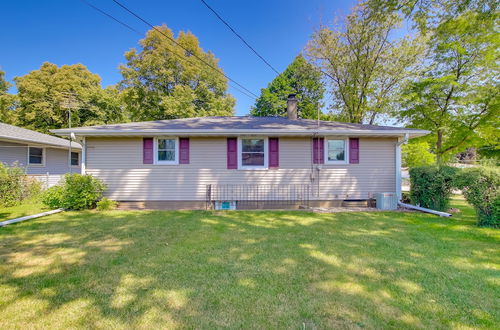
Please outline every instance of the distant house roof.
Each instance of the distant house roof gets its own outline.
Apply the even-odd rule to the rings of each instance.
[[[72,132],[77,135],[84,136],[105,136],[156,135],[169,134],[202,135],[228,135],[255,134],[294,135],[329,134],[346,134],[392,136],[400,136],[407,133],[412,137],[425,135],[430,132],[424,130],[385,126],[358,124],[327,121],[319,121],[319,126],[317,120],[304,119],[292,120],[282,117],[227,116],[229,117],[205,117],[165,120],[104,125],[52,130],[56,134],[67,136]]]
[[[5,140],[24,143],[40,145],[47,145],[55,147],[66,148],[70,147],[68,140],[56,137],[27,129],[3,123],[0,123],[0,140]],[[81,145],[75,142],[72,142],[71,147],[77,149],[81,149]]]

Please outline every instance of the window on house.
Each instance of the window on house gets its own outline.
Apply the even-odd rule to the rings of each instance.
[[[44,152],[43,148],[37,147],[29,147],[29,164],[32,165],[43,165],[44,161]]]
[[[79,166],[79,153],[77,152],[71,152],[71,165],[74,166]]]
[[[157,162],[160,163],[166,163],[166,164],[170,163],[172,164],[177,162],[177,148],[178,148],[176,139],[165,139],[157,139]]]
[[[265,167],[266,165],[265,163],[266,159],[265,155],[266,143],[265,139],[259,138],[250,138],[246,139],[241,139],[241,167]]]
[[[346,161],[346,140],[342,139],[328,139],[327,142],[327,146],[326,150],[327,154],[327,161],[331,163],[345,163]]]

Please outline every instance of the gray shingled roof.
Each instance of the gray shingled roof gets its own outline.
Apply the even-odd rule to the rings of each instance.
[[[69,148],[69,141],[65,139],[60,138],[45,134],[31,130],[3,123],[0,123],[0,139],[5,139],[11,141],[15,141],[38,144],[43,145],[48,145],[52,146],[59,147]],[[77,149],[81,149],[81,145],[75,142],[72,142],[71,147]]]
[[[201,132],[218,131],[233,131],[237,130],[252,131],[266,130],[291,131],[310,131],[318,129],[318,121],[306,119],[291,120],[284,117],[262,117],[240,116],[230,116],[226,117],[205,117],[152,121],[82,127],[69,129],[53,130],[58,134],[67,135],[70,131],[76,134],[81,133],[82,135],[96,133],[100,134],[121,132],[120,133],[144,131],[144,132],[173,131],[197,131]],[[380,126],[327,121],[320,121],[320,130],[337,131],[362,131],[399,132],[406,130],[417,135],[425,135],[428,131],[413,129],[408,129],[400,127]]]

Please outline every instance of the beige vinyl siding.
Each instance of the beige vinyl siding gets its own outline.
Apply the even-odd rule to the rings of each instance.
[[[70,167],[68,165],[68,149],[62,149],[49,147],[45,147],[45,155],[44,165],[27,165],[28,157],[28,144],[15,143],[4,141],[0,141],[0,161],[9,165],[16,163],[25,169],[27,174],[40,175],[45,175],[48,173],[51,175],[61,175],[70,172]],[[80,166],[73,166],[71,170],[76,173],[80,173]],[[76,152],[79,150],[72,150]]]
[[[225,138],[190,138],[190,164],[174,165],[147,165],[142,163],[142,138],[87,138],[87,157],[86,172],[102,179],[108,186],[107,196],[116,200],[129,201],[158,200],[205,200],[206,184],[312,184],[314,193],[313,199],[365,199],[378,192],[395,191],[395,159],[394,148],[396,138],[360,138],[360,164],[322,165],[319,174],[319,186],[317,170],[313,170],[315,180],[311,182],[311,138],[280,138],[280,168],[267,170],[227,170],[226,150],[227,146]]]

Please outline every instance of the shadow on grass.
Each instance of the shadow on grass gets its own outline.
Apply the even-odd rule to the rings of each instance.
[[[467,214],[455,220],[414,213],[365,213],[313,214],[302,212],[140,212],[117,212],[69,212],[0,230],[0,310],[3,316],[0,327],[42,326],[81,327],[203,327],[299,328],[363,327],[424,328],[491,327],[498,323],[499,269],[498,236],[494,231],[475,228]]]

